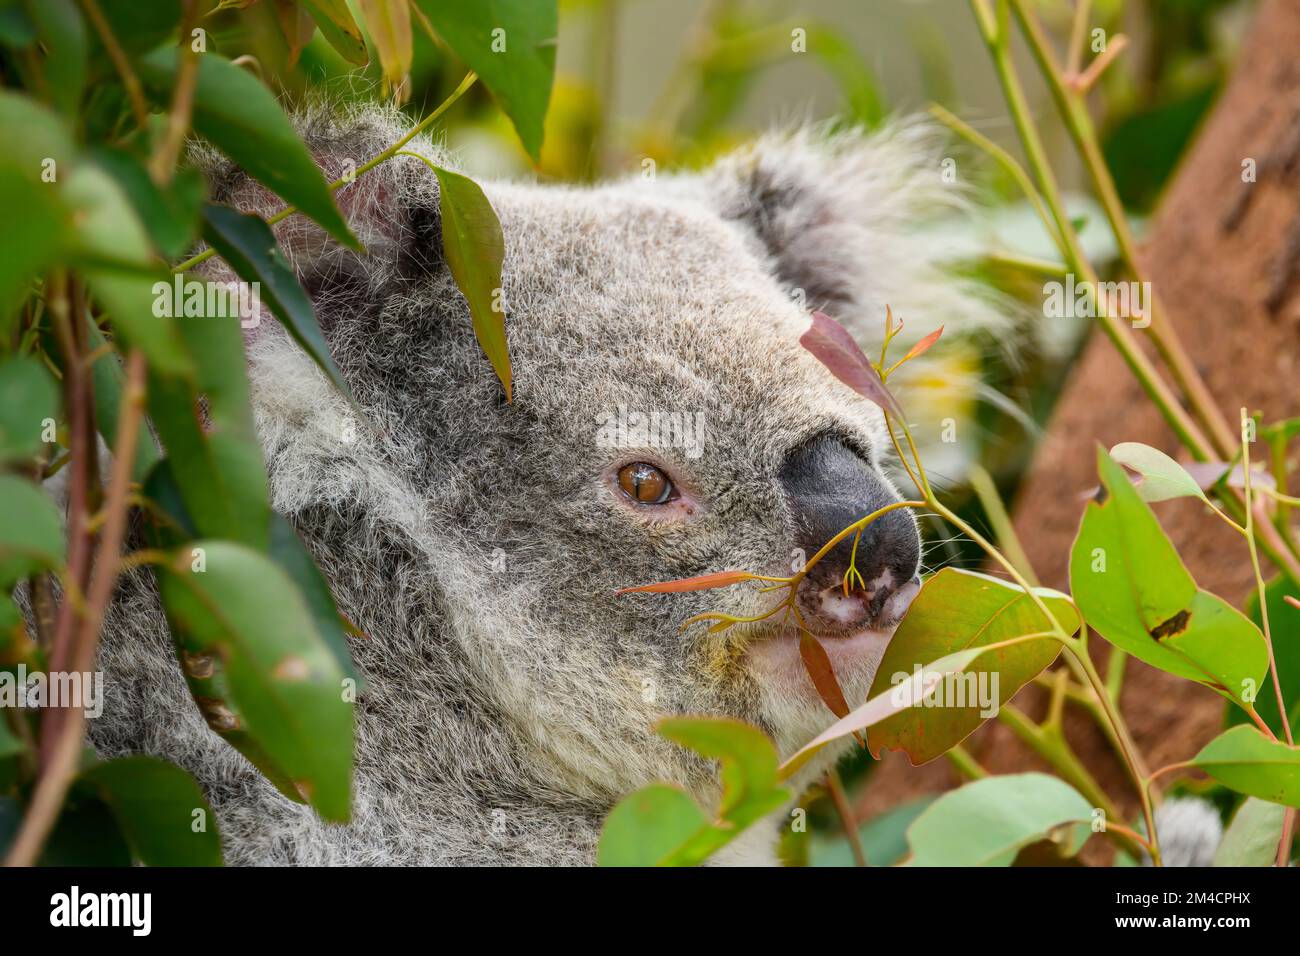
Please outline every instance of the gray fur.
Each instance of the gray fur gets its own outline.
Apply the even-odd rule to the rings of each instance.
[[[176,665],[150,576],[140,571],[123,585],[110,617],[100,661],[107,674],[107,710],[92,731],[101,753],[151,751],[193,771],[214,802],[230,863],[589,863],[607,810],[627,792],[656,779],[678,781],[707,806],[717,800],[713,769],[651,731],[663,714],[726,714],[761,725],[788,755],[832,719],[806,680],[760,678],[747,652],[760,631],[678,632],[687,616],[712,609],[752,614],[772,599],[746,587],[695,594],[615,596],[616,588],[732,568],[789,574],[792,522],[775,477],[788,450],[828,428],[883,456],[879,411],[831,378],[798,344],[811,308],[824,307],[867,337],[879,328],[885,302],[919,326],[992,319],[987,305],[937,268],[938,250],[909,235],[910,221],[952,201],[924,132],[906,125],[873,138],[845,134],[826,145],[812,132],[772,137],[702,173],[581,189],[485,182],[506,236],[505,295],[515,401],[507,405],[438,248],[436,179],[420,161],[398,157],[342,190],[339,202],[372,253],[364,258],[337,249],[300,216],[276,230],[313,296],[334,357],[366,412],[357,423],[319,371],[268,317],[248,341],[249,371],[275,508],[290,518],[320,562],[345,612],[369,637],[350,646],[369,687],[359,701],[354,821],[332,826],[279,794],[202,721]],[[707,436],[699,456],[598,447],[598,424],[619,409],[704,412]],[[669,466],[700,505],[687,521],[661,523],[617,500],[607,480],[611,467],[648,456]],[[305,120],[308,139],[328,174],[366,159],[402,135],[400,119],[377,112]],[[277,206],[262,190],[200,151],[226,201],[264,213]],[[782,813],[727,851],[730,862],[771,862]],[[840,674],[850,700],[864,700],[875,663]],[[443,152],[420,140],[410,147],[450,166]],[[823,760],[802,773],[800,785],[825,768]]]

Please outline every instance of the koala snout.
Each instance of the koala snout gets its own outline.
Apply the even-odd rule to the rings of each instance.
[[[914,516],[904,508],[883,514],[864,529],[854,551],[854,535],[844,538],[810,570],[797,595],[799,609],[810,629],[820,636],[837,636],[890,627],[902,617],[919,588],[920,539]],[[795,545],[811,557],[840,532],[867,515],[899,499],[879,471],[840,439],[824,435],[796,449],[785,459],[780,478],[793,515]],[[857,572],[846,594],[843,580],[852,563]]]

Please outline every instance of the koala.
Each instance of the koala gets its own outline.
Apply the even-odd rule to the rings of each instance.
[[[302,216],[277,225],[277,239],[315,305],[331,354],[365,413],[363,423],[269,314],[246,336],[248,370],[274,507],[295,526],[329,580],[342,611],[365,635],[349,648],[367,686],[358,701],[353,812],[348,825],[329,824],[280,793],[208,726],[185,688],[150,572],[136,570],[119,585],[99,652],[107,696],[91,737],[100,754],[157,753],[192,772],[212,801],[230,864],[592,864],[604,816],[627,793],[657,779],[682,785],[707,809],[719,798],[715,766],[654,733],[660,717],[685,714],[731,716],[763,728],[786,757],[834,720],[801,665],[797,633],[778,618],[713,634],[682,622],[705,610],[755,616],[780,598],[748,586],[681,594],[617,594],[625,587],[731,569],[783,576],[848,524],[898,497],[880,409],[838,382],[798,343],[814,308],[829,313],[866,342],[882,328],[885,305],[918,324],[997,322],[993,303],[942,268],[942,243],[917,235],[914,223],[962,201],[941,176],[936,140],[923,126],[903,122],[872,134],[801,129],[771,134],[704,170],[583,187],[484,181],[504,234],[503,297],[514,387],[510,401],[481,349],[442,250],[437,181],[424,162],[400,155],[341,189],[338,204],[369,251],[361,255],[335,244]],[[895,509],[862,535],[856,562],[867,587],[843,593],[850,543],[841,543],[805,579],[796,598],[803,617],[825,645],[849,700],[863,701],[890,635],[918,587],[922,544],[913,515]],[[345,114],[314,110],[301,117],[303,136],[328,176],[362,163],[410,129],[400,115],[373,108]],[[218,199],[266,215],[279,204],[238,169],[198,147]],[[726,848],[718,862],[771,864],[788,807]],[[797,793],[841,753],[832,747],[791,782]],[[409,148],[454,169],[446,150],[418,138]]]

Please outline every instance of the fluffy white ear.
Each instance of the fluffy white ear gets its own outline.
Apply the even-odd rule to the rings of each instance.
[[[877,132],[846,131],[830,133],[807,127],[767,135],[702,172],[679,177],[669,186],[708,206],[743,229],[759,251],[769,257],[775,274],[811,310],[820,309],[846,324],[862,342],[881,336],[886,303],[918,336],[940,325],[997,328],[1006,324],[1005,311],[986,287],[955,276],[947,266],[958,246],[934,227],[946,218],[967,216],[970,207],[961,187],[944,175],[942,137],[929,123],[899,120]]]

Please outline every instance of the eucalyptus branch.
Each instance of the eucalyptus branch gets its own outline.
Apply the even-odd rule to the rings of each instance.
[[[833,767],[826,772],[825,777],[827,788],[840,819],[846,838],[854,857],[855,863],[858,867],[867,867],[868,863],[861,841],[856,818],[837,771]]]
[[[101,624],[117,577],[118,557],[125,534],[128,508],[127,499],[144,401],[145,362],[141,353],[133,351],[127,361],[127,377],[118,425],[108,497],[110,512],[97,554],[89,591],[87,612],[81,616],[72,651],[73,670],[85,672],[93,666]],[[69,787],[76,775],[84,739],[86,717],[84,708],[75,706],[59,721],[60,709],[46,710],[43,721],[57,728],[47,764],[43,767],[26,814],[4,863],[11,866],[33,866],[58,817]]]
[[[159,185],[166,185],[171,181],[187,134],[190,128],[199,62],[198,56],[189,40],[198,17],[199,0],[185,0],[185,11],[182,21],[178,70],[165,135],[153,157],[150,166],[151,177]]]
[[[1285,698],[1282,691],[1271,632],[1266,586],[1262,573],[1254,533],[1255,521],[1250,462],[1250,445],[1254,423],[1243,406],[1241,413],[1241,444],[1244,504],[1246,509],[1245,530],[1257,592],[1258,603],[1264,638],[1268,653],[1269,668],[1283,730],[1287,744],[1294,745]],[[1289,806],[1285,811],[1277,853],[1277,866],[1286,867],[1289,862],[1297,809]]]
[[[105,50],[121,80],[128,97],[134,118],[139,128],[144,128],[148,121],[148,111],[142,85],[131,66],[130,62],[98,4],[97,0],[81,0],[82,7],[104,46]]]

